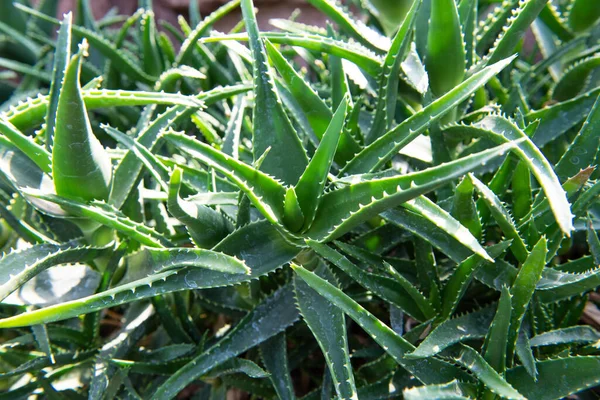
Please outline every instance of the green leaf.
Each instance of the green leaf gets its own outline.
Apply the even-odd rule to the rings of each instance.
[[[185,290],[228,286],[238,283],[250,281],[273,271],[292,259],[299,252],[298,248],[289,244],[272,225],[265,221],[250,224],[234,232],[212,250],[235,256],[242,260],[251,271],[250,274],[227,274],[206,269],[189,267],[181,269],[173,269],[146,277],[147,273],[142,273],[140,278],[94,295],[73,301],[67,302],[6,318],[0,320],[0,328],[4,328],[33,325],[71,318],[83,314],[167,293]],[[149,271],[162,268],[162,264],[140,263]]]
[[[211,248],[219,242],[230,233],[234,229],[233,225],[222,213],[206,206],[181,199],[179,195],[182,179],[182,172],[180,168],[175,168],[171,176],[167,205],[169,212],[177,219],[184,224],[195,244],[200,247],[207,248]]]
[[[406,15],[395,36],[383,62],[378,80],[378,98],[373,123],[367,137],[367,143],[371,143],[391,128],[394,122],[398,92],[399,71],[410,42],[417,12],[421,4],[422,0],[415,1]]]
[[[531,0],[524,2],[519,2],[519,9],[511,11],[510,25],[504,29],[501,35],[495,42],[487,57],[487,63],[495,63],[513,54],[517,44],[533,22],[544,8],[549,0]],[[504,10],[510,10],[508,7]]]
[[[410,358],[424,358],[431,357],[441,352],[451,346],[462,341],[484,338],[488,332],[494,317],[494,311],[492,307],[488,307],[451,319],[444,321],[430,333],[426,337],[416,349],[406,356]]]
[[[298,202],[304,216],[304,229],[308,229],[314,220],[334,157],[343,127],[347,108],[347,100],[345,97],[330,121],[329,126],[324,134],[314,155],[305,170],[302,174],[294,188],[298,198]]]
[[[78,246],[77,243],[57,244],[44,243],[40,244],[4,255],[0,260],[0,300],[4,299],[11,293],[19,288],[26,282],[45,270],[56,265],[80,262],[88,262],[93,260],[98,257],[105,255],[111,250],[112,246],[102,247],[96,247]]]
[[[448,182],[476,169],[487,162],[502,155],[514,146],[508,144],[454,161],[421,171],[403,175],[372,179],[370,175],[350,177],[346,179],[351,183],[339,189],[325,194],[322,198],[314,222],[306,234],[313,240],[325,241],[337,238],[363,222],[380,213],[435,189]]]
[[[349,353],[345,317],[341,310],[321,296],[306,283],[295,274],[294,279],[294,285],[298,307],[304,320],[309,327],[318,343],[325,358],[332,378],[335,390],[340,399],[358,399]],[[335,276],[322,262],[314,273],[333,285],[338,286]]]
[[[71,33],[72,13],[64,14],[63,20],[61,24],[56,43],[56,50],[54,54],[54,58],[52,74],[52,79],[50,87],[49,103],[45,120],[46,125],[45,140],[46,149],[50,150],[53,143],[57,116],[57,111],[59,103],[59,97],[62,87],[64,78],[70,58],[71,44]]]
[[[94,31],[76,25],[72,25],[72,32],[74,36],[88,40],[94,49],[103,54],[106,58],[110,59],[112,64],[122,72],[127,75],[132,79],[136,81],[140,81],[147,84],[151,84],[155,82],[157,78],[148,74],[141,69],[134,60],[132,55],[128,54],[124,51],[116,48],[113,43]],[[43,14],[35,10],[20,4],[16,4],[17,8],[36,18],[59,25],[61,21]]]
[[[456,380],[454,380],[446,384],[431,385],[409,388],[411,389],[404,389],[403,394],[403,398],[406,400],[434,400],[443,399],[464,400],[469,399],[471,395],[470,391],[465,389],[464,384]]]
[[[426,67],[429,77],[431,89],[434,95],[441,96],[453,89],[463,81],[466,65],[465,58],[466,54],[461,25],[459,19],[457,5],[454,0],[432,0],[427,43]]]
[[[360,19],[351,15],[334,1],[330,0],[308,0],[309,3],[329,17],[332,21],[338,25],[341,30],[365,46],[375,51],[385,49],[390,46],[388,39],[364,24]]]
[[[290,64],[269,40],[265,40],[265,47],[270,60],[285,82],[286,86],[289,90],[304,112],[309,123],[316,137],[321,140],[329,125],[333,114],[327,105],[301,75],[296,72]]]
[[[570,142],[571,144],[561,157],[555,167],[555,172],[563,181],[575,175],[595,162],[597,151],[593,150],[600,147],[600,138],[594,133],[598,131],[600,124],[600,96],[598,96],[595,103],[582,127],[575,138]]]
[[[422,382],[426,384],[434,384],[447,382],[455,378],[463,376],[462,372],[451,365],[437,359],[423,360],[409,360],[404,357],[405,353],[412,351],[414,347],[408,342],[340,290],[318,276],[295,264],[290,264],[294,270],[307,284],[321,295],[341,309],[358,324],[397,362]]]
[[[493,260],[479,243],[478,239],[472,235],[470,231],[447,212],[435,203],[424,196],[420,196],[401,205],[403,207],[423,216],[432,222],[438,227],[448,234],[474,253],[489,261]]]
[[[400,275],[396,274],[393,279],[389,277],[364,271],[338,252],[327,245],[312,241],[307,241],[307,244],[318,254],[347,274],[359,284],[369,290],[375,295],[394,305],[414,318],[420,321],[424,321],[433,317],[435,312],[432,306],[419,290],[408,281]],[[341,243],[336,243],[340,248],[347,249],[347,246]],[[389,270],[389,264],[385,268]]]
[[[302,47],[308,50],[330,54],[347,60],[357,65],[362,70],[371,76],[376,77],[380,73],[381,61],[380,57],[363,46],[357,43],[331,39],[320,35],[313,35],[304,33],[299,35],[279,32],[261,32],[261,36],[272,43],[277,44]],[[233,35],[217,36],[204,39],[203,42],[208,43],[229,40],[250,40],[247,34]]]
[[[514,152],[529,168],[536,178],[550,202],[550,206],[561,229],[565,234],[569,235],[573,228],[569,202],[557,176],[555,174],[551,165],[534,143],[528,138],[527,134],[518,128],[512,121],[500,116],[491,115],[468,127],[460,127],[455,130],[451,128],[445,131],[448,133],[463,131],[488,137],[498,143],[502,143],[521,140]],[[537,131],[543,128],[540,126]]]
[[[45,173],[50,174],[52,170],[52,156],[44,147],[36,143],[31,137],[27,136],[21,132],[12,124],[4,119],[0,115],[0,133],[6,137],[9,141],[28,157],[32,161]]]
[[[294,392],[289,369],[288,362],[286,334],[283,332],[276,335],[260,344],[260,349],[261,357],[266,368],[270,375],[271,381],[280,399],[285,400],[292,400],[296,398]]]
[[[299,315],[294,306],[294,296],[292,288],[288,285],[267,298],[248,314],[225,336],[218,342],[184,366],[168,378],[156,391],[152,397],[156,399],[170,399],[176,395],[190,383],[220,364],[261,343],[284,330],[298,319]]]
[[[261,169],[290,185],[296,184],[300,176],[308,163],[307,156],[298,136],[284,110],[278,95],[275,90],[275,85],[268,64],[263,44],[260,39],[252,0],[242,0],[241,5],[244,18],[250,41],[250,47],[253,57],[253,66],[255,101],[253,112],[253,122],[254,126],[253,139],[253,149],[254,159],[257,160],[268,148],[272,149],[262,163]]]
[[[216,96],[216,101],[223,96],[227,97],[229,91],[233,94],[246,91],[250,88],[242,84],[226,88],[218,88],[201,94],[195,97],[178,94],[123,90],[114,90],[87,88],[81,91],[85,105],[87,110],[125,106],[134,106],[158,104],[177,105],[197,108],[203,105],[202,100],[206,99],[208,103],[215,100],[212,96]],[[11,107],[3,113],[3,117],[22,130],[26,130],[42,123],[49,106],[49,96],[39,96],[34,99],[28,98],[23,102]]]
[[[590,28],[600,17],[600,11],[595,3],[591,0],[573,0],[568,15],[568,22],[570,26],[576,33]]]
[[[571,99],[580,94],[585,87],[589,77],[600,65],[600,55],[594,55],[578,61],[568,68],[566,70],[554,87],[552,91],[552,98],[558,101],[563,101]]]
[[[464,178],[456,187],[452,206],[451,215],[459,221],[461,225],[468,228],[472,235],[476,238],[480,239],[482,234],[482,225],[473,197],[474,186],[469,178]]]
[[[197,160],[221,173],[235,183],[249,198],[252,202],[270,222],[278,224],[283,220],[283,202],[285,195],[285,188],[280,182],[266,174],[207,145],[186,135],[178,133],[168,133],[163,136],[169,141],[193,156]]]
[[[559,137],[586,119],[593,107],[600,93],[600,89],[598,88],[570,100],[566,101],[528,113],[526,117],[528,121],[540,120],[540,124],[535,134],[532,139],[535,144],[540,147]]]
[[[534,247],[526,260],[521,267],[511,287],[510,292],[512,296],[512,310],[507,353],[507,359],[510,364],[514,353],[514,349],[521,326],[527,307],[531,300],[538,282],[542,276],[542,272],[546,263],[547,247],[547,240],[543,237]]]
[[[594,343],[600,340],[600,333],[590,326],[575,326],[567,328],[558,329],[538,334],[529,340],[532,347],[552,346],[554,345],[569,344],[573,345]]]
[[[500,374],[504,373],[506,366],[506,355],[509,330],[510,326],[512,305],[511,300],[511,295],[508,287],[504,287],[501,294],[493,321],[486,336],[484,348],[485,348],[484,355],[485,360]]]
[[[539,374],[536,380],[529,375],[524,367],[517,367],[508,371],[506,378],[518,391],[530,399],[543,400],[558,400],[566,397],[572,394],[597,386],[600,381],[600,357],[590,357],[577,356],[558,359],[539,361],[537,364]]]
[[[139,160],[133,152],[129,152],[123,158],[114,171],[113,182],[109,199],[109,203],[113,205],[117,208],[121,208],[130,192],[133,188],[143,167],[143,163]],[[182,121],[189,117],[201,104],[196,104],[196,106],[190,107],[179,105],[171,107],[162,114],[158,116],[138,133],[136,139],[139,144],[144,146],[151,150],[155,145],[160,135],[164,129]],[[203,102],[208,106],[218,101],[234,95],[246,92],[250,88],[245,85],[237,85],[228,87],[218,88],[199,94],[196,99]]]
[[[467,99],[477,90],[511,63],[514,58],[510,58],[492,65],[473,75],[455,88],[410,117],[366,147],[358,154],[344,167],[343,172],[347,174],[370,172],[377,170],[390,160],[397,152],[411,142],[431,125],[442,117],[463,101]]]
[[[504,398],[511,399],[520,399],[524,400],[527,399],[508,383],[504,380],[505,379],[489,365],[479,353],[470,347],[463,344],[460,344],[444,353],[448,355],[454,359],[460,365],[468,369],[492,392]]]
[[[187,36],[185,41],[181,45],[179,52],[176,57],[175,65],[185,64],[191,56],[198,40],[206,34],[213,24],[221,19],[239,6],[241,0],[234,0],[229,2],[228,2],[216,10],[196,25],[193,31]]]
[[[511,250],[519,262],[522,263],[527,259],[529,253],[526,245],[519,233],[510,213],[498,198],[492,191],[492,190],[480,181],[474,175],[469,175],[469,178],[473,184],[479,196],[484,202],[489,209],[499,226],[502,230],[506,238],[512,241]]]
[[[443,290],[442,295],[442,310],[439,319],[444,320],[450,317],[455,310],[471,282],[472,278],[481,267],[490,263],[476,254],[460,263],[450,277]],[[488,254],[493,258],[499,258],[501,254],[505,251],[510,244],[510,240],[488,247]]]
[[[49,359],[51,364],[55,364],[55,359],[51,347],[48,333],[46,325],[33,325],[32,328],[33,335],[37,343],[40,348],[46,355]]]
[[[95,199],[100,200],[106,200],[110,191],[111,171],[111,165],[110,160],[102,145],[93,133],[83,99],[79,82],[81,61],[87,52],[87,43],[83,42],[78,53],[71,60],[65,71],[64,78],[58,101],[58,108],[56,114],[56,123],[52,153],[52,172],[56,193],[61,196],[88,201]]]
[[[27,189],[23,192],[29,196],[59,205],[60,207],[41,210],[50,215],[61,217],[81,217],[77,221],[82,229],[93,231],[99,226],[90,222],[90,220],[102,225],[107,226],[120,232],[137,241],[142,244],[152,247],[166,247],[170,245],[170,241],[150,227],[134,221],[109,205],[101,202],[92,202],[88,204],[51,194],[45,194],[38,190]]]

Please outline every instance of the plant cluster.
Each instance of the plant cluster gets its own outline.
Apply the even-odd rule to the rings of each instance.
[[[232,0],[202,19],[193,0],[188,19],[179,18],[179,27],[155,20],[150,0],[140,0],[140,9],[129,17],[112,12],[95,21],[88,0],[80,0],[75,22],[71,13],[55,20],[56,0],[40,1],[34,9],[26,0],[0,1],[0,97],[0,247],[0,399],[39,398],[57,399],[170,398],[225,399],[232,390],[256,399],[558,399],[575,394],[581,399],[596,398],[592,389],[600,382],[600,348],[595,290],[600,284],[600,186],[598,166],[600,136],[600,1],[592,0],[367,0],[352,5],[357,17],[333,0],[308,0],[332,22],[325,28],[274,18],[272,31],[259,31],[252,0]],[[240,8],[244,19],[229,32],[217,32],[214,23]]]

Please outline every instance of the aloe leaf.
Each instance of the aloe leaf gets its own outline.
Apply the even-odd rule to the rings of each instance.
[[[159,76],[164,68],[162,61],[162,57],[157,42],[157,33],[155,20],[153,11],[148,10],[142,15],[141,22],[142,54],[143,70],[152,76]]]
[[[287,400],[292,400],[296,398],[294,392],[289,370],[288,361],[286,337],[285,333],[280,333],[260,344],[260,349],[261,357],[266,368],[270,375],[271,381],[280,399]]]
[[[405,278],[398,276],[393,279],[384,276],[366,272],[361,269],[341,254],[327,245],[312,241],[307,241],[307,244],[318,254],[347,274],[358,283],[362,286],[371,291],[377,296],[399,308],[417,320],[422,321],[432,318],[435,312],[428,300],[409,282]],[[339,246],[344,246],[340,242]]]
[[[51,364],[55,364],[55,358],[51,348],[48,332],[46,325],[36,325],[32,326],[32,330],[35,340],[40,348],[46,355],[49,359]]]
[[[151,173],[163,190],[168,194],[169,169],[153,154],[146,148],[129,136],[107,125],[99,125],[103,129],[113,138],[133,152],[136,156]]]
[[[182,172],[179,168],[175,168],[171,176],[167,206],[170,213],[181,222],[184,224],[192,239],[199,247],[210,248],[219,242],[233,230],[233,225],[225,216],[218,211],[206,206],[180,199],[179,195],[182,179]]]
[[[457,241],[426,218],[402,207],[386,211],[380,214],[381,217],[392,224],[415,235],[421,239],[426,241],[449,257],[453,261],[459,263],[470,257],[472,253]]]
[[[371,143],[391,128],[394,122],[394,118],[396,106],[400,67],[411,39],[416,15],[422,0],[415,1],[406,15],[395,36],[383,62],[378,80],[378,98],[373,123],[367,137],[367,143]]]
[[[312,288],[321,295],[341,309],[356,322],[395,360],[405,369],[412,373],[415,377],[425,384],[444,383],[462,375],[460,371],[442,361],[434,359],[426,360],[409,360],[404,357],[405,353],[412,351],[414,347],[344,293],[313,273],[296,264],[291,264],[295,272]]]
[[[500,374],[504,373],[506,366],[506,356],[508,337],[510,325],[512,304],[511,303],[511,295],[508,287],[503,287],[494,318],[485,339],[485,344],[484,359]]]
[[[456,220],[447,212],[435,203],[424,196],[420,196],[403,204],[402,207],[406,208],[423,216],[428,219],[441,229],[453,237],[464,246],[476,254],[489,261],[493,261],[482,246],[479,243],[478,239],[472,235],[468,229]]]
[[[50,87],[49,102],[46,118],[46,134],[45,139],[46,149],[50,151],[53,142],[59,98],[65,73],[70,60],[71,40],[71,29],[72,13],[65,14],[61,24],[57,40],[52,73],[52,79]]]
[[[110,190],[111,170],[110,161],[102,145],[93,133],[81,93],[79,80],[82,57],[86,55],[88,45],[84,41],[78,53],[71,60],[64,74],[64,80],[59,96],[56,117],[56,124],[52,154],[52,169],[54,185],[57,193],[62,196],[88,201],[94,199],[106,199]]]
[[[297,73],[294,69],[278,50],[272,45],[270,41],[265,40],[265,47],[268,55],[275,68],[283,78],[287,87],[304,112],[309,123],[314,133],[319,140],[322,139],[330,123],[333,113],[326,104],[300,74]]]
[[[285,189],[280,182],[266,174],[223,153],[201,142],[183,134],[169,133],[164,135],[168,141],[183,149],[195,158],[218,171],[233,181],[250,199],[269,221],[276,224],[283,220],[283,202],[285,194]]]
[[[473,195],[474,187],[470,179],[464,178],[456,187],[451,211],[451,215],[465,227],[467,227],[471,233],[476,238],[481,238],[482,232],[482,224],[473,199]]]
[[[487,263],[485,259],[483,259],[478,255],[473,255],[460,263],[450,277],[443,290],[442,295],[442,309],[440,315],[441,320],[449,318],[455,310],[471,282],[472,278],[482,266]],[[488,254],[493,258],[499,258],[501,254],[505,251],[511,242],[502,242],[488,248]]]
[[[473,75],[462,83],[417,113],[413,115],[366,147],[344,167],[343,174],[354,174],[374,171],[382,166],[387,162],[401,149],[412,141],[433,123],[438,120],[467,98],[508,65],[515,58],[510,58],[492,65]]]
[[[138,180],[138,176],[143,166],[142,162],[138,160],[134,153],[130,153],[125,155],[115,170],[113,180],[109,202],[117,208],[121,207],[135,184]],[[192,114],[199,105],[192,108],[181,106],[174,106],[170,108],[151,122],[143,130],[139,132],[136,139],[138,143],[150,149],[155,145],[158,138],[165,128],[181,121]],[[207,106],[212,104],[217,101],[227,98],[234,95],[246,92],[249,88],[244,85],[231,86],[233,87],[218,88],[199,94],[196,99],[204,102]]]
[[[152,84],[156,79],[142,70],[136,63],[131,55],[129,55],[122,50],[117,49],[112,43],[99,34],[89,29],[73,25],[72,28],[72,33],[79,38],[84,38],[91,44],[93,48],[97,50],[107,58],[109,58],[114,66],[134,80],[148,84]],[[59,25],[60,21],[21,4],[17,4],[16,7],[34,17],[54,24]]]
[[[561,300],[570,298],[579,294],[593,290],[600,285],[600,270],[596,268],[583,273],[567,273],[546,268],[542,277],[538,285],[538,289],[536,295],[542,303],[553,303]]]
[[[298,319],[299,315],[294,306],[294,295],[291,286],[286,286],[267,298],[248,314],[221,340],[191,361],[168,378],[156,391],[152,397],[158,399],[170,399],[195,379],[201,376],[213,368],[235,356],[261,343],[284,330]]]
[[[59,205],[60,207],[57,211],[55,216],[63,217],[68,216],[88,219],[109,227],[118,231],[145,245],[152,247],[165,247],[171,245],[170,241],[150,227],[132,220],[106,203],[94,202],[88,204],[51,194],[45,194],[37,190],[28,189],[24,191],[26,195]],[[87,221],[80,221],[85,225],[80,225],[87,229],[88,224]],[[97,226],[92,225],[91,229],[97,228]]]
[[[225,132],[221,151],[237,160],[239,159],[239,149],[243,120],[247,104],[245,97],[241,94],[237,99],[233,108],[231,118],[228,124]]]
[[[380,213],[435,189],[440,186],[477,168],[513,148],[513,144],[507,144],[448,163],[421,171],[405,175],[376,179],[365,179],[356,175],[356,179],[350,178],[352,183],[342,188],[325,194],[322,198],[313,224],[306,234],[313,240],[323,241],[333,239],[347,232],[361,223]]]
[[[360,20],[351,15],[334,1],[330,0],[309,0],[309,3],[324,13],[335,23],[340,27],[340,29],[360,43],[374,51],[385,50],[389,47],[389,41],[386,37],[381,35],[364,24]]]
[[[51,155],[43,146],[39,145],[32,139],[21,132],[12,124],[4,119],[0,116],[0,133],[5,136],[8,140],[32,160],[43,172],[48,174],[51,173],[52,165]]]
[[[39,244],[23,250],[13,252],[3,256],[0,260],[0,269],[2,272],[0,279],[0,300],[4,299],[11,293],[16,290],[26,282],[41,272],[56,265],[80,262],[87,262],[106,254],[111,249],[108,247],[95,247],[79,246],[75,243],[61,244]]]
[[[213,271],[231,274],[250,274],[250,270],[246,264],[235,256],[229,256],[221,252],[195,248],[171,248],[165,249],[147,248],[143,250],[144,262],[149,266],[154,265],[159,266],[151,269],[151,273],[155,274],[174,269],[179,269],[185,267],[195,267],[206,268]]]
[[[264,47],[259,37],[258,27],[254,13],[252,0],[242,0],[241,5],[244,19],[250,40],[250,47],[253,57],[255,104],[253,115],[254,130],[253,135],[253,152],[255,161],[270,147],[272,150],[262,163],[262,170],[282,180],[289,185],[295,184],[308,163],[307,157],[303,147],[290,121],[285,113],[278,95],[275,91],[275,85],[268,65]]]
[[[590,326],[575,326],[567,328],[559,329],[542,333],[535,336],[530,340],[531,346],[535,347],[550,346],[564,344],[583,344],[594,343],[600,340],[600,333]]]
[[[469,399],[471,394],[470,391],[464,389],[464,384],[456,380],[450,382],[445,384],[423,386],[406,389],[402,392],[404,400],[432,400],[445,399],[464,400]]]
[[[301,34],[293,34],[277,32],[261,32],[262,37],[269,40],[271,43],[284,45],[297,46],[310,50],[325,53],[336,56],[349,61],[371,76],[376,77],[380,71],[381,61],[380,57],[359,44],[340,40],[336,40],[319,35]],[[247,34],[239,34],[237,35],[215,36],[202,40],[206,43],[228,40],[249,40]]]
[[[466,68],[469,69],[474,63],[476,55],[477,33],[478,12],[479,6],[479,0],[460,0],[458,7],[458,12],[462,29],[465,44]]]
[[[547,245],[547,240],[543,237],[534,247],[526,260],[521,267],[511,287],[512,303],[512,310],[509,337],[507,344],[507,359],[510,364],[514,353],[514,348],[525,313],[527,307],[534,293],[537,284],[542,276],[542,272],[546,263]]]
[[[600,11],[595,3],[591,0],[574,0],[569,9],[568,18],[568,22],[571,28],[576,32],[580,32],[589,28],[600,18]]]
[[[303,318],[315,337],[327,362],[336,393],[342,399],[358,399],[349,353],[345,317],[341,310],[320,295],[305,282],[296,276],[294,276],[294,286],[298,307]],[[336,278],[333,274],[324,264],[320,264],[314,273],[332,284],[337,286]]]
[[[494,311],[492,307],[487,307],[443,322],[430,333],[413,352],[407,354],[407,358],[425,358],[434,356],[449,347],[464,340],[479,339],[485,337],[489,329],[494,317]]]
[[[191,107],[199,107],[203,105],[202,99],[206,98],[210,99],[212,95],[216,94],[221,91],[233,90],[233,95],[236,92],[243,92],[249,89],[243,89],[241,84],[228,88],[217,89],[198,95],[196,98],[173,93],[120,90],[94,89],[86,89],[81,91],[85,105],[88,110],[124,106],[133,106],[157,104],[176,105]],[[29,98],[16,106],[10,108],[3,113],[3,117],[22,130],[29,129],[43,122],[49,105],[49,100],[48,96],[39,96],[34,99]]]
[[[583,169],[595,163],[597,151],[593,150],[600,147],[600,142],[598,136],[593,133],[599,130],[600,118],[600,97],[599,95],[584,124],[575,138],[571,142],[570,146],[564,153],[555,167],[556,174],[563,180],[574,176]]]
[[[212,13],[203,20],[197,24],[193,31],[187,36],[185,41],[181,45],[179,52],[176,57],[175,64],[177,65],[186,63],[192,54],[198,40],[199,39],[206,34],[213,24],[219,20],[239,6],[241,0],[234,0],[227,3]]]
[[[33,67],[28,64],[23,63],[9,59],[4,58],[0,56],[0,67],[31,77],[47,82],[51,82],[51,76],[37,68]]]
[[[552,98],[558,101],[563,101],[571,99],[581,93],[581,92],[585,87],[589,77],[596,68],[600,67],[600,55],[595,55],[576,62],[565,71],[552,90]]]
[[[510,213],[498,198],[492,191],[492,190],[472,175],[468,175],[480,197],[489,209],[494,218],[503,232],[506,238],[512,240],[511,250],[520,263],[524,263],[527,258],[529,253],[526,245],[519,233]]]
[[[531,174],[529,168],[526,163],[520,161],[515,168],[511,184],[512,191],[513,213],[514,217],[520,222],[531,210],[532,200]]]
[[[466,62],[465,46],[456,3],[454,0],[432,0],[427,43],[426,69],[428,73],[432,92],[437,96],[441,96],[458,86],[463,80],[465,72]]]
[[[532,22],[537,18],[539,14],[545,7],[549,0],[531,0],[524,2],[519,2],[519,7],[513,14],[510,19],[510,24],[508,28],[504,29],[501,35],[494,44],[488,55],[487,63],[495,63],[513,54],[516,46],[518,42],[529,28]]]
[[[491,132],[486,135],[496,142],[522,140],[515,150],[515,154],[521,158],[522,162],[526,163],[542,187],[550,203],[551,208],[560,227],[563,232],[569,235],[573,228],[569,202],[557,176],[555,174],[551,165],[532,141],[528,139],[527,135],[508,119],[498,116],[488,116],[481,121],[472,125],[478,129],[481,135],[485,135],[485,132]],[[468,131],[470,128],[464,128]]]
[[[103,292],[77,300],[51,306],[0,320],[0,328],[27,326],[67,319],[83,314],[167,293],[185,290],[228,286],[238,283],[250,281],[273,271],[292,259],[299,252],[298,248],[288,243],[271,224],[265,221],[250,224],[234,232],[212,250],[240,258],[251,271],[250,274],[226,274],[206,269],[193,268],[173,269],[125,283]],[[143,264],[149,270],[162,268],[161,264]]]
[[[531,377],[536,378],[538,373],[537,370],[537,361],[534,356],[532,350],[531,346],[529,342],[529,334],[525,331],[529,328],[524,326],[519,332],[515,348],[515,353]]]
[[[600,93],[600,89],[597,88],[572,99],[547,107],[537,110],[532,111],[526,115],[528,121],[540,120],[540,124],[535,134],[532,139],[537,146],[541,147],[564,134],[570,129],[576,126],[582,121],[586,119],[593,107]]]
[[[308,229],[313,221],[327,180],[327,176],[332,165],[343,127],[346,115],[347,105],[347,100],[344,99],[334,114],[328,127],[322,138],[316,151],[305,170],[300,177],[294,188],[298,198],[298,202],[304,216],[304,228]]]
[[[578,392],[597,386],[600,379],[599,373],[600,357],[594,357],[577,356],[558,359],[540,361],[536,364],[539,372],[537,379],[532,378],[527,372],[524,367],[517,367],[507,371],[506,379],[510,383],[521,393],[530,399],[549,400],[557,400]],[[556,379],[559,375],[562,379]]]
[[[463,344],[459,344],[454,348],[444,352],[449,355],[459,364],[468,369],[492,392],[504,398],[511,399],[527,399],[514,388],[499,374],[489,365],[479,353],[470,347]]]

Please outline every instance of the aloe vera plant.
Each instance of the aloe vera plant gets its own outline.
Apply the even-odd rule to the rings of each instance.
[[[250,399],[529,399],[594,398],[600,379],[597,321],[600,251],[600,186],[598,182],[600,107],[600,10],[596,0],[420,0],[308,1],[332,23],[324,28],[281,19],[270,20],[275,30],[259,30],[253,0],[230,0],[205,17],[191,1],[188,20],[180,16],[177,27],[155,17],[151,0],[142,0],[131,17],[110,13],[94,21],[89,0],[80,0],[74,14],[56,15],[56,1],[36,2],[0,2],[0,101],[0,398],[187,398],[226,399],[233,394]],[[243,18],[230,32],[218,32],[213,26],[227,15],[239,11]]]

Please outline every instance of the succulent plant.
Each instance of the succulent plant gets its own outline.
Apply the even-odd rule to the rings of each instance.
[[[470,0],[356,1],[352,9],[330,0],[308,0],[333,22],[325,28],[282,19],[270,21],[278,30],[259,31],[252,0],[231,0],[203,19],[192,1],[188,21],[181,16],[178,27],[155,19],[151,1],[145,0],[131,17],[110,13],[94,21],[88,0],[81,0],[75,14],[56,19],[56,1],[0,3],[0,66],[4,68],[0,112],[0,247],[0,398],[226,398],[233,389],[249,398],[314,399],[528,399],[595,398],[594,388],[600,381],[600,333],[593,317],[600,280],[600,187],[597,170],[600,145],[600,4],[595,0]],[[218,32],[213,25],[239,7],[244,18],[230,32]]]

